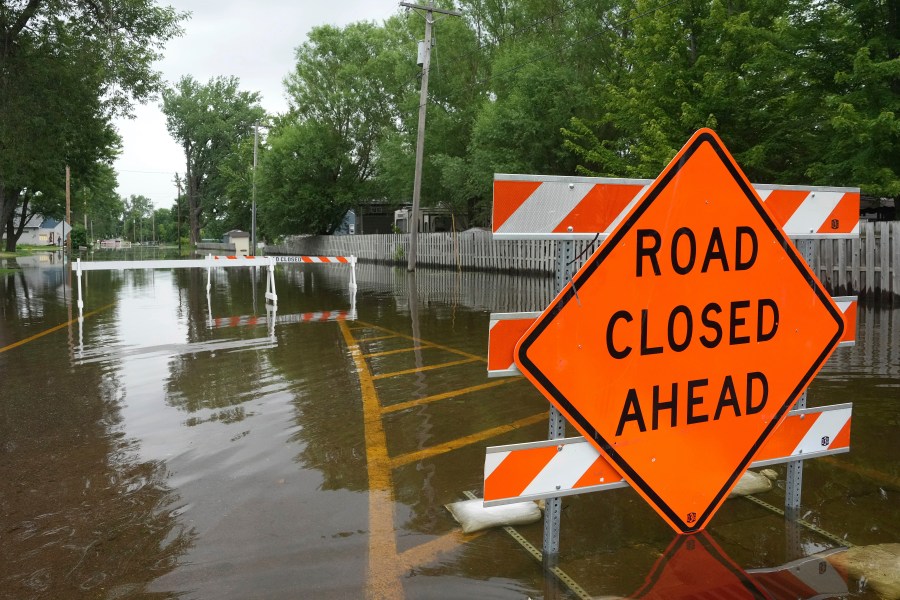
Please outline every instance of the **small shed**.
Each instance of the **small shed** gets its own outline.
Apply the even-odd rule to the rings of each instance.
[[[226,233],[223,237],[223,243],[233,245],[235,256],[246,256],[250,255],[250,234],[247,232],[239,230],[233,230]]]

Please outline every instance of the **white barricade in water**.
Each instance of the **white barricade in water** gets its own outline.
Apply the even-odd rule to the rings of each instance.
[[[201,268],[207,268],[207,295],[211,288],[211,274],[212,268],[249,267],[268,267],[267,286],[265,296],[267,300],[271,300],[273,304],[277,304],[277,295],[275,289],[274,271],[275,263],[274,257],[236,256],[218,256],[208,255],[203,259],[184,259],[133,261],[89,261],[83,262],[79,258],[75,266],[77,275],[78,289],[78,302],[79,314],[82,315],[84,303],[82,293],[82,272],[89,271],[164,269]]]

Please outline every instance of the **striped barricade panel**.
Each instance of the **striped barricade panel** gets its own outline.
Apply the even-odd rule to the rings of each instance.
[[[314,263],[332,263],[349,264],[351,261],[351,257],[337,256],[314,256],[298,255],[294,256],[288,255],[275,255],[274,258],[276,263],[305,263],[309,264]]]
[[[521,374],[514,362],[514,351],[517,343],[529,326],[540,316],[541,312],[523,312],[519,313],[491,313],[490,321],[487,368],[489,377],[496,377],[517,376]],[[858,297],[854,296],[845,296],[832,298],[844,317],[844,333],[838,347],[855,345]]]
[[[591,239],[596,236],[603,240],[627,214],[653,182],[645,179],[601,178],[495,174],[492,216],[492,230],[495,237],[510,239]],[[753,184],[754,188],[776,221],[791,238],[843,237],[859,237],[859,188],[811,187]]]
[[[333,310],[331,311],[320,311],[294,314],[278,315],[274,318],[274,322],[279,324],[294,323],[325,322],[347,320],[355,320],[357,314],[352,310]],[[269,321],[267,316],[259,316],[245,315],[241,316],[213,318],[211,322],[213,328],[221,328],[264,325]]]
[[[628,486],[619,473],[590,442],[581,437],[487,448],[484,470],[484,506],[490,506],[620,488]],[[756,468],[799,459],[804,459],[849,452],[852,404],[842,404],[833,406],[791,411],[760,449],[750,466]]]

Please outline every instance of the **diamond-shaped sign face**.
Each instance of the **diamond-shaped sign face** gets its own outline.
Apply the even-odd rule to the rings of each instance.
[[[699,130],[669,164],[638,203],[520,340],[514,357],[519,368],[586,438],[590,440],[671,526],[681,533],[703,529],[769,434],[813,378],[838,343],[843,327],[840,312],[781,229],[777,226],[718,137],[710,130]]]

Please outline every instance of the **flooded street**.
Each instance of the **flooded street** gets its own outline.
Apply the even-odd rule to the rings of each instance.
[[[748,498],[727,500],[703,535],[684,542],[630,488],[564,498],[559,569],[568,577],[548,574],[520,542],[500,527],[464,536],[444,506],[482,492],[485,447],[546,439],[548,402],[522,378],[487,379],[485,362],[490,312],[538,311],[551,300],[553,279],[497,274],[421,270],[414,276],[386,266],[357,264],[358,292],[351,296],[347,265],[277,265],[277,312],[266,311],[264,270],[214,269],[209,297],[205,269],[88,272],[83,279],[84,321],[78,323],[77,282],[55,255],[0,260],[0,598],[486,598],[689,597],[648,591],[676,570],[693,569],[698,578],[732,577],[747,589],[766,588],[771,598],[798,598],[795,588],[781,596],[770,583],[784,564],[841,546],[900,543],[900,466],[897,435],[900,418],[900,310],[860,306],[856,346],[838,349],[809,389],[810,407],[853,402],[851,452],[804,463],[802,527]],[[880,598],[879,591],[816,560],[819,577],[805,597]],[[784,508],[785,465],[777,465],[776,488],[757,497],[773,507]],[[541,522],[514,528],[524,543],[541,549]]]

